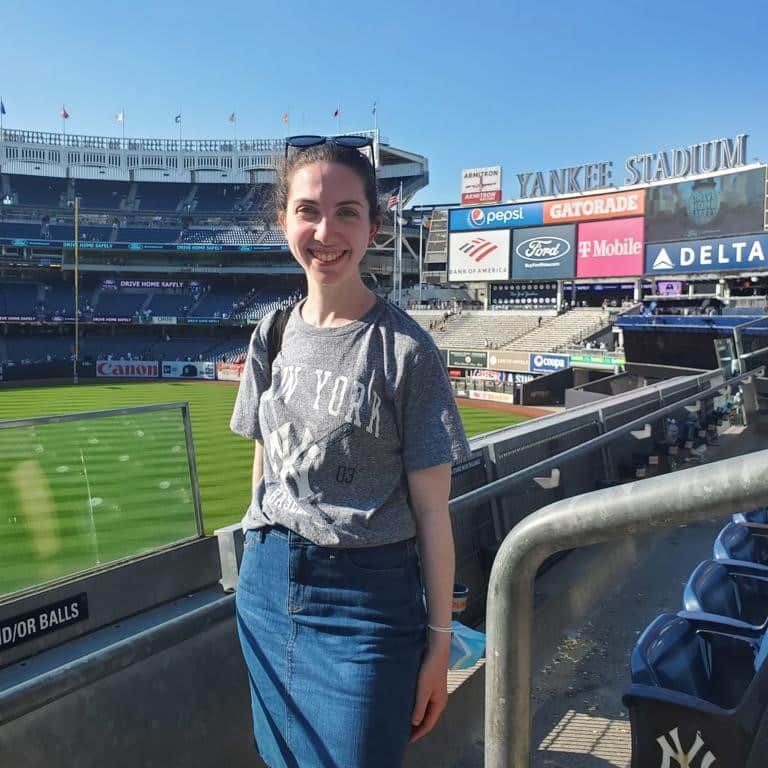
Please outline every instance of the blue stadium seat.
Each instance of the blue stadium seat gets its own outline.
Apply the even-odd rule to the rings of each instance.
[[[714,558],[718,560],[739,560],[768,566],[768,536],[762,534],[751,525],[729,522],[720,532],[715,540],[713,548]]]
[[[740,512],[732,515],[732,521],[735,523],[748,523],[768,525],[768,507],[763,507],[749,512]]]
[[[671,764],[720,768],[744,768],[750,758],[756,735],[768,703],[768,664],[762,663],[768,651],[768,641],[763,640],[762,647],[756,639],[715,631],[692,620],[666,613],[657,617],[640,636],[631,654],[631,684],[622,699],[629,710],[632,730],[632,768],[657,768]]]
[[[695,618],[687,613],[694,612],[696,619],[718,622],[735,630],[763,634],[768,626],[768,568],[736,561],[708,560],[699,564],[691,574],[684,588],[683,603],[687,618]]]

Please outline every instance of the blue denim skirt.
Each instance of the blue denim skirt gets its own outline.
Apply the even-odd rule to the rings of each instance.
[[[270,768],[398,768],[411,732],[410,720],[415,700],[418,673],[426,642],[426,620],[418,561],[414,540],[370,548],[343,550],[318,546],[286,529],[278,527],[247,532],[236,597],[238,631],[250,681],[256,749]]]

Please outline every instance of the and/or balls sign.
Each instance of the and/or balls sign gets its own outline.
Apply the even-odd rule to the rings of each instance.
[[[0,651],[8,649],[71,625],[84,621],[88,618],[88,602],[86,593],[80,593],[69,598],[42,606],[22,614],[0,620]]]

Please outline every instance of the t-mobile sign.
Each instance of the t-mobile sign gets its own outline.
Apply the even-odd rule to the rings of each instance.
[[[584,223],[578,226],[578,237],[576,273],[577,277],[606,277],[639,276],[643,274],[644,224],[642,217],[609,221]]]

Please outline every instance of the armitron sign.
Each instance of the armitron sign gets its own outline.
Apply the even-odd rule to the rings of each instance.
[[[158,361],[107,360],[98,360],[96,367],[97,377],[141,378],[155,378],[159,376],[160,372]]]
[[[502,196],[501,189],[501,166],[467,169],[462,170],[461,205],[468,205],[499,202]]]

